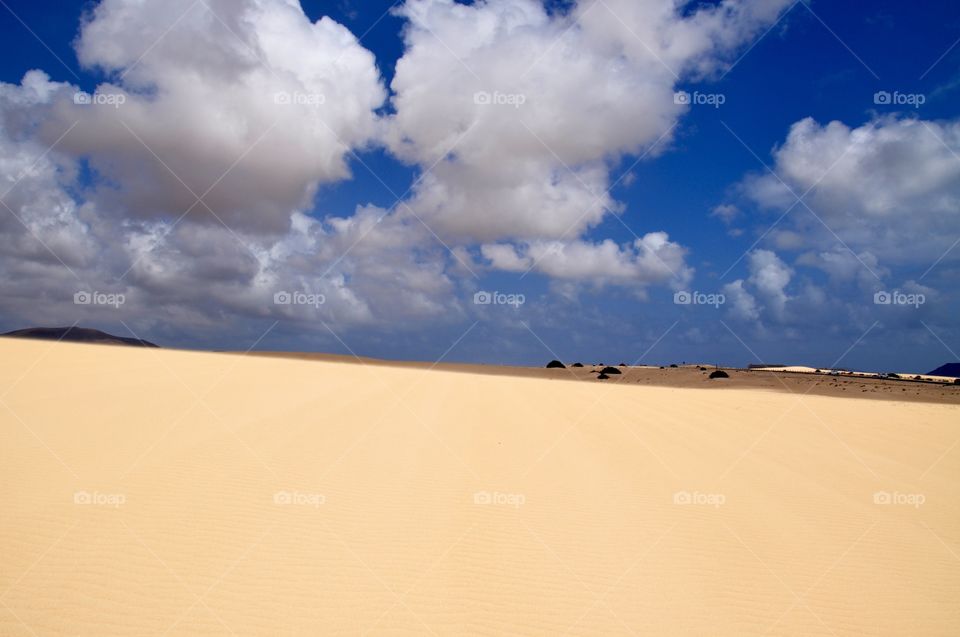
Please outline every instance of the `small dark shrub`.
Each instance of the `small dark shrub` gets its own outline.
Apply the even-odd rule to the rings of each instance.
[[[545,368],[551,369],[556,368],[560,368],[565,369],[566,367],[562,362],[555,360],[553,360],[547,364]]]
[[[602,373],[597,376],[598,381],[599,380],[605,380],[611,378],[606,374]]]
[[[716,370],[710,374],[709,378],[712,379],[725,378],[729,378],[729,375],[725,371],[721,370]]]
[[[601,370],[601,374],[610,375],[618,375],[622,373],[620,370],[614,367],[606,367]]]
[[[577,362],[578,363],[574,363],[571,367],[576,368],[581,368],[585,366],[581,363]]]

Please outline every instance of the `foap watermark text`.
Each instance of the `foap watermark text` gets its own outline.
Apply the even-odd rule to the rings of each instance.
[[[519,93],[504,93],[497,91],[491,92],[481,91],[474,94],[474,104],[482,106],[508,106],[519,109],[528,101],[526,95]]]
[[[479,305],[505,305],[517,308],[525,304],[526,300],[525,295],[521,294],[512,294],[497,292],[480,291],[474,294],[474,304]]]
[[[92,94],[80,91],[73,96],[74,104],[79,105],[104,106],[111,106],[118,109],[127,101],[126,95],[121,93],[96,93]]]
[[[924,494],[916,493],[903,493],[896,491],[891,492],[883,491],[878,491],[873,494],[873,501],[875,505],[886,506],[890,505],[895,506],[911,506],[918,509],[924,504],[926,499]]]
[[[723,494],[703,493],[698,491],[691,492],[687,491],[679,491],[673,494],[673,502],[675,505],[688,506],[711,506],[718,508],[726,503],[726,496]]]
[[[278,491],[273,496],[273,501],[275,505],[284,506],[305,506],[317,508],[326,503],[326,499],[325,495],[317,493],[305,493],[297,491]]]
[[[117,309],[126,302],[125,294],[113,293],[78,291],[73,296],[74,305],[111,306]]]
[[[926,303],[926,296],[921,293],[904,293],[898,290],[893,292],[879,291],[874,294],[874,304],[880,305],[911,306],[917,308]]]
[[[926,96],[923,94],[910,94],[897,91],[890,92],[886,91],[880,91],[874,94],[874,104],[882,106],[909,106],[918,109],[926,103]]]
[[[73,494],[73,502],[75,505],[88,506],[104,506],[118,508],[126,503],[126,498],[125,494],[112,494],[96,492],[78,491]]]
[[[326,302],[325,296],[321,294],[298,291],[279,291],[274,294],[274,305],[297,306],[311,306],[318,308]]]
[[[480,491],[473,494],[473,501],[475,505],[486,506],[507,506],[515,508],[519,508],[525,504],[526,500],[525,496],[521,494],[503,493],[495,491]]]
[[[726,298],[724,294],[720,293],[705,293],[697,291],[679,291],[674,294],[674,304],[679,305],[696,305],[711,306],[718,308],[726,303]]]
[[[715,108],[719,108],[726,103],[726,98],[725,94],[719,93],[703,93],[696,91],[692,93],[685,91],[679,91],[674,94],[674,103],[678,105],[707,106],[711,106]]]
[[[287,92],[278,92],[273,95],[273,100],[275,104],[283,106],[301,106],[318,107],[322,106],[326,103],[326,99],[325,95],[317,93]]]

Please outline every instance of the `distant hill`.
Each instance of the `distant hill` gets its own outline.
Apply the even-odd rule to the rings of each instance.
[[[930,372],[929,375],[960,378],[960,363],[948,363]]]
[[[158,346],[142,339],[119,337],[94,329],[74,327],[44,328],[40,327],[23,329],[1,334],[1,336],[70,342],[83,343],[121,345],[147,347],[158,347]]]

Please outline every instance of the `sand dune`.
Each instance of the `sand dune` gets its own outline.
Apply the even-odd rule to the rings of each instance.
[[[815,373],[820,372],[825,373],[833,370],[819,370],[815,368],[804,366],[786,366],[784,367],[766,367],[753,370],[759,372],[779,372],[802,373]],[[930,381],[952,383],[955,379],[954,377],[924,374],[918,374],[911,372],[898,372],[897,374],[903,378]],[[838,371],[840,374],[859,377],[885,377],[887,373],[864,372],[848,371]]]
[[[9,340],[0,342],[0,492],[0,635],[958,635],[960,630],[960,410],[956,405],[861,400],[744,389],[715,390],[590,383],[393,367]]]

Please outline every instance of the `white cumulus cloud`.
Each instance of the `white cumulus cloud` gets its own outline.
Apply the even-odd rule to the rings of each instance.
[[[375,133],[377,109],[386,98],[374,58],[347,29],[326,17],[311,23],[297,2],[286,0],[172,0],[160,3],[131,0],[102,0],[84,20],[76,46],[81,65],[106,73],[111,80],[98,86],[91,104],[75,104],[72,92],[62,91],[50,104],[40,131],[44,142],[53,143],[72,122],[77,124],[59,144],[60,149],[87,158],[106,182],[95,195],[105,208],[138,218],[176,218],[190,209],[192,217],[216,223],[215,215],[231,226],[278,233],[288,228],[291,211],[309,206],[319,184],[348,178],[347,153],[368,143]]]
[[[585,235],[609,215],[623,214],[623,206],[611,196],[611,167],[626,155],[655,154],[668,146],[676,123],[687,107],[674,101],[675,86],[683,77],[698,77],[721,66],[727,55],[777,18],[789,2],[730,1],[684,14],[676,3],[653,0],[577,2],[568,12],[551,14],[536,0],[488,0],[467,5],[448,0],[409,0],[396,11],[408,20],[405,51],[392,84],[395,113],[389,119],[385,137],[393,153],[426,171],[415,189],[409,208],[449,242],[521,243],[520,251],[535,252],[540,243],[562,242],[578,253],[578,264],[603,255],[609,258],[606,277],[617,278],[628,271],[648,280],[664,269],[656,259],[633,259],[606,242],[583,243]],[[589,271],[591,267],[551,266],[559,257],[545,259],[544,269],[563,274]],[[511,270],[523,266],[499,248],[493,266]]]
[[[882,264],[930,264],[947,252],[960,233],[960,121],[930,121],[892,116],[879,118],[855,128],[837,121],[822,126],[810,117],[793,124],[784,144],[774,152],[773,174],[748,177],[741,186],[747,198],[763,208],[783,211],[793,205],[797,196],[807,193],[805,200],[818,219],[800,204],[785,219],[784,226],[792,230],[781,243],[782,248],[811,250],[824,258],[823,268],[839,275],[852,260],[838,255],[838,249],[854,259],[859,267],[872,269],[879,278]]]

